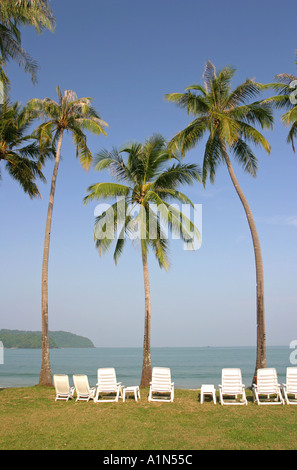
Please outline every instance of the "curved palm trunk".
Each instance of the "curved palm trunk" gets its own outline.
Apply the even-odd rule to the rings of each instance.
[[[264,278],[262,256],[260,243],[256,227],[251,210],[242,190],[235,175],[232,165],[227,153],[224,153],[225,159],[230,176],[234,186],[241,201],[245,211],[250,229],[252,237],[254,249],[256,270],[256,285],[257,307],[257,350],[256,365],[253,379],[253,383],[255,383],[257,370],[259,368],[264,368],[267,366],[266,357],[266,345],[265,322],[264,295]]]
[[[41,370],[39,380],[39,385],[51,385],[51,370],[49,352],[49,340],[48,317],[48,267],[49,255],[50,237],[52,218],[54,199],[56,185],[56,181],[61,153],[61,148],[63,136],[62,130],[59,137],[57,146],[55,164],[52,178],[46,223],[44,242],[43,262],[42,267],[42,359]]]
[[[152,377],[151,364],[151,353],[150,349],[151,337],[151,309],[150,292],[149,273],[148,268],[147,255],[142,243],[142,259],[144,280],[145,300],[145,315],[144,332],[143,355],[143,361],[141,382],[140,387],[148,387]]]

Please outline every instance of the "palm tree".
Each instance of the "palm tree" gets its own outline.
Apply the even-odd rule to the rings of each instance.
[[[261,133],[253,126],[258,123],[262,129],[272,127],[273,119],[270,104],[262,104],[258,101],[249,103],[250,99],[258,95],[264,86],[252,80],[248,79],[231,91],[231,83],[236,69],[227,66],[217,73],[214,65],[208,61],[203,75],[204,85],[197,84],[188,87],[185,93],[174,93],[166,95],[165,98],[181,107],[187,109],[188,113],[195,116],[194,120],[184,129],[175,135],[170,144],[171,150],[180,149],[183,155],[188,150],[194,147],[207,133],[208,137],[205,147],[203,163],[203,184],[205,185],[208,176],[213,184],[217,168],[221,163],[226,165],[233,184],[244,208],[251,233],[254,248],[256,271],[257,327],[257,349],[256,370],[261,367],[266,367],[266,347],[264,297],[264,279],[262,257],[260,243],[256,227],[250,207],[238,182],[229,155],[231,154],[249,175],[255,177],[257,173],[257,159],[249,144],[261,146],[270,154],[270,145]]]
[[[21,47],[21,40],[20,25],[29,25],[34,26],[37,32],[39,33],[46,29],[53,31],[55,24],[55,20],[52,12],[49,6],[48,0],[1,0],[0,7],[0,78],[6,88],[9,84],[9,80],[4,70],[7,64],[10,59],[17,61],[19,65],[24,67],[25,71],[30,73],[33,82],[36,82],[38,65],[25,50]]]
[[[114,260],[116,264],[123,250],[127,237],[140,241],[144,281],[145,305],[143,360],[141,386],[148,386],[151,379],[151,304],[148,261],[148,252],[150,248],[155,255],[161,268],[168,269],[168,241],[164,230],[164,221],[168,223],[167,227],[176,232],[184,239],[186,243],[191,243],[195,237],[199,237],[199,233],[193,223],[181,213],[179,209],[169,204],[169,200],[193,205],[188,198],[178,190],[178,186],[185,184],[191,184],[195,180],[200,180],[200,172],[196,164],[183,164],[178,160],[169,166],[170,158],[167,148],[167,144],[162,136],[156,135],[149,138],[144,144],[135,143],[110,151],[104,150],[99,153],[96,161],[95,170],[99,171],[109,169],[118,183],[97,183],[88,188],[88,195],[84,198],[85,203],[95,200],[120,198],[106,211],[99,215],[96,219],[94,234],[97,248],[100,254],[106,252],[111,246],[115,238],[113,234],[117,231],[118,236],[115,243]]]
[[[21,107],[19,103],[10,104],[7,100],[0,107],[0,163],[4,162],[6,169],[12,178],[16,180],[21,186],[25,193],[27,193],[31,199],[35,197],[41,197],[36,182],[36,178],[46,181],[41,169],[45,157],[50,155],[51,149],[44,147],[42,156],[37,140],[27,133],[32,120],[27,115],[25,109]]]
[[[74,143],[76,148],[76,154],[79,159],[81,164],[84,169],[88,170],[92,160],[92,154],[87,145],[86,136],[84,132],[85,129],[97,135],[102,133],[106,135],[104,128],[107,124],[101,120],[95,109],[91,105],[91,98],[78,98],[76,94],[70,90],[66,90],[63,96],[59,87],[57,86],[58,102],[48,98],[42,100],[38,99],[31,99],[27,107],[29,114],[35,118],[40,117],[45,121],[37,128],[34,135],[38,138],[41,148],[48,145],[51,140],[56,148],[56,156],[51,185],[45,231],[43,260],[42,273],[42,363],[39,384],[51,385],[51,373],[49,357],[48,314],[48,268],[50,237],[56,182],[60,159],[64,131],[68,131],[72,134]]]
[[[265,102],[270,103],[277,109],[288,109],[282,116],[282,121],[286,126],[290,126],[289,132],[287,138],[287,142],[291,143],[293,151],[295,152],[294,138],[297,138],[297,94],[296,90],[297,86],[297,77],[291,74],[284,73],[276,75],[277,82],[266,86],[273,89],[278,92],[278,96],[271,97],[265,100]],[[295,64],[297,65],[297,52]]]

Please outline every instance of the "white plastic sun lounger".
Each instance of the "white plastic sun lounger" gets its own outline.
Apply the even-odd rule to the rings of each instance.
[[[257,370],[257,383],[253,385],[253,389],[254,401],[256,401],[258,405],[279,404],[285,404],[281,392],[280,383],[279,385],[278,380],[277,373],[275,368],[263,368]],[[267,398],[264,402],[263,396]]]
[[[174,382],[171,381],[171,372],[170,368],[162,367],[154,367],[152,370],[152,380],[150,384],[150,388],[148,400],[149,401],[173,402],[174,398]]]
[[[79,375],[73,375],[73,381],[75,388],[77,397],[76,401],[89,401],[90,399],[94,399],[96,388],[90,388],[88,379],[87,375],[81,374]]]
[[[297,404],[297,367],[288,367],[286,371],[286,383],[282,383],[282,387],[284,398],[287,404]],[[291,395],[293,395],[293,398],[291,398]]]
[[[114,368],[99,368],[97,371],[97,383],[96,385],[97,389],[96,396],[94,402],[118,402],[119,397],[123,397],[122,390],[122,383],[117,381],[115,370]]]
[[[222,384],[219,385],[219,389],[220,401],[222,405],[247,405],[247,401],[245,391],[245,386],[242,382],[242,378],[241,369],[235,368],[223,368],[222,371],[222,379],[221,377]],[[228,400],[224,400],[225,395],[226,396],[235,398],[232,401]],[[242,397],[238,401],[238,396]]]
[[[62,374],[54,374],[53,377],[54,387],[55,385],[56,396],[55,401],[60,400],[64,400],[68,401],[69,399],[73,398],[75,388],[71,386],[70,388],[68,375]]]

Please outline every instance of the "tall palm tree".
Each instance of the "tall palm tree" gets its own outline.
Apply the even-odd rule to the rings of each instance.
[[[249,144],[261,146],[270,154],[270,145],[264,137],[253,125],[258,124],[263,129],[272,127],[273,117],[269,104],[262,104],[258,101],[250,103],[251,99],[258,95],[264,86],[252,80],[248,79],[233,90],[230,88],[235,69],[227,66],[217,73],[214,65],[209,61],[206,65],[203,76],[204,85],[197,84],[187,87],[185,93],[171,93],[164,97],[187,111],[194,116],[194,120],[184,129],[175,135],[170,144],[172,150],[179,148],[183,155],[188,150],[194,147],[205,135],[209,135],[205,147],[203,163],[203,180],[204,186],[208,177],[213,184],[217,168],[222,163],[226,165],[233,184],[245,211],[252,237],[254,249],[256,270],[257,324],[257,349],[256,370],[261,367],[266,367],[266,347],[264,297],[264,278],[262,257],[260,243],[253,216],[249,205],[236,177],[229,155],[231,154],[249,175],[255,177],[257,173],[257,159]]]
[[[265,100],[265,102],[270,103],[277,109],[284,109],[288,110],[282,115],[282,121],[286,126],[290,127],[289,132],[287,138],[287,142],[291,143],[293,151],[295,152],[294,140],[297,136],[297,77],[292,74],[283,73],[276,75],[277,83],[267,85],[267,87],[271,88],[278,92],[278,96],[271,97]],[[297,52],[295,64],[297,65]]]
[[[87,145],[87,141],[84,130],[87,130],[96,135],[102,134],[106,135],[104,128],[108,125],[102,120],[92,106],[90,98],[78,98],[76,94],[70,90],[66,90],[63,96],[59,87],[57,87],[58,103],[50,98],[30,100],[27,106],[28,113],[35,118],[40,117],[45,121],[36,129],[34,135],[38,138],[41,148],[48,145],[51,140],[56,148],[55,162],[51,185],[45,231],[43,260],[42,273],[42,362],[39,383],[46,385],[51,385],[51,371],[49,357],[48,314],[48,270],[50,237],[54,199],[57,175],[60,161],[61,150],[64,132],[66,131],[72,134],[74,143],[76,148],[76,154],[79,159],[81,164],[84,169],[88,170],[92,160],[92,154]]]
[[[15,60],[19,65],[24,67],[25,71],[30,73],[33,82],[36,82],[38,65],[26,51],[22,48],[20,28],[21,25],[29,25],[34,26],[37,32],[39,33],[46,29],[53,31],[55,24],[55,19],[49,5],[48,0],[1,0],[0,7],[0,78],[5,87],[8,87],[9,81],[5,71],[5,67],[10,59]]]
[[[6,100],[0,107],[0,164],[3,162],[10,176],[20,184],[24,192],[28,194],[30,198],[41,197],[36,182],[37,177],[45,182],[44,176],[41,170],[44,158],[50,155],[52,149],[43,147],[43,155],[42,155],[36,138],[34,138],[28,133],[28,129],[31,123],[31,119],[27,115],[25,109],[21,107],[19,103],[10,103]],[[0,177],[1,175],[1,165],[0,167]]]
[[[99,153],[96,161],[95,170],[99,171],[108,169],[118,183],[98,183],[88,187],[88,195],[84,198],[85,203],[95,200],[112,199],[120,197],[125,199],[118,200],[96,218],[95,231],[96,246],[100,254],[106,252],[115,240],[114,260],[116,264],[123,250],[127,238],[139,240],[141,251],[144,281],[145,301],[143,360],[141,386],[148,386],[151,379],[151,304],[148,261],[148,252],[150,248],[155,255],[161,268],[168,269],[169,265],[167,252],[168,246],[164,224],[166,220],[167,227],[176,232],[188,243],[199,237],[199,232],[192,222],[174,206],[170,205],[168,201],[177,201],[193,205],[191,201],[177,189],[180,185],[193,183],[194,180],[200,180],[200,171],[196,164],[183,164],[177,159],[176,163],[170,165],[170,156],[167,149],[167,144],[162,136],[156,135],[149,138],[144,144],[135,143],[110,151],[104,150]],[[114,235],[116,231],[118,235],[116,241]]]

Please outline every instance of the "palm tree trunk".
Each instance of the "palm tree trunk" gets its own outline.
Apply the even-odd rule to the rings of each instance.
[[[225,152],[224,156],[231,179],[243,206],[246,214],[252,237],[254,249],[256,270],[256,286],[257,308],[257,348],[256,365],[253,379],[253,383],[255,383],[257,370],[260,368],[264,368],[267,366],[266,357],[266,345],[265,322],[264,295],[264,277],[262,257],[260,243],[256,227],[251,210],[242,190],[235,175],[231,162],[226,152]]]
[[[55,192],[57,176],[61,152],[61,148],[63,136],[63,131],[61,131],[59,137],[57,146],[55,163],[54,168],[51,185],[48,208],[44,241],[44,246],[42,270],[42,357],[41,370],[39,380],[39,385],[51,385],[51,370],[49,352],[49,339],[48,316],[48,266],[49,258],[50,236]]]
[[[151,309],[150,290],[149,275],[147,258],[147,254],[142,242],[142,259],[144,280],[145,302],[145,313],[144,332],[143,355],[143,362],[141,383],[140,386],[143,387],[148,387],[150,382],[152,378],[151,363],[151,353],[150,349],[151,337]]]

